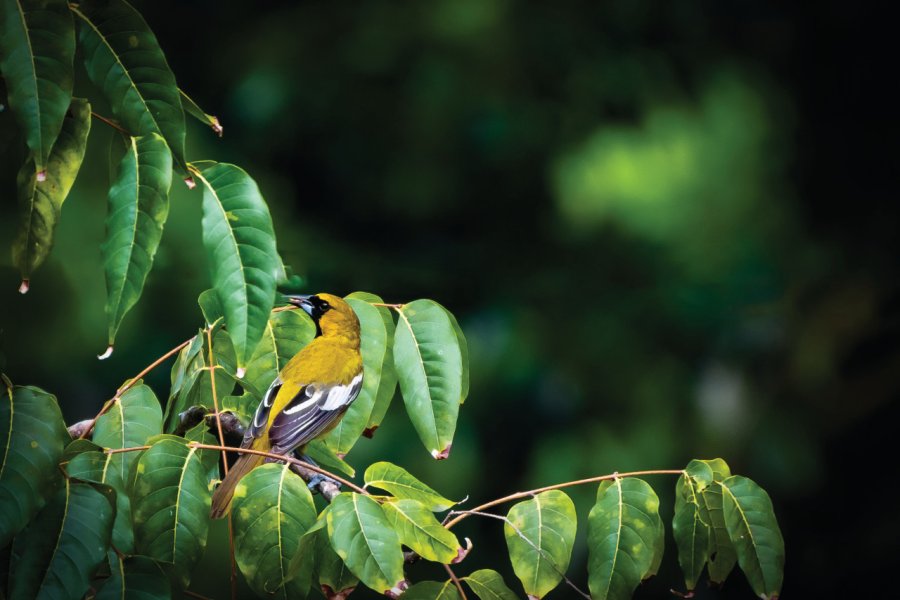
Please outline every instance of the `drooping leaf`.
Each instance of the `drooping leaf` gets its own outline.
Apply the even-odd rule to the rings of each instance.
[[[248,362],[245,379],[257,390],[264,393],[276,378],[286,363],[316,336],[316,326],[304,312],[296,310],[287,311],[273,312],[266,323],[263,336]]]
[[[217,117],[212,115],[208,114],[199,107],[194,100],[187,95],[183,90],[179,90],[181,97],[181,101],[185,112],[209,127],[221,138],[223,134],[223,128]]]
[[[628,599],[651,568],[654,557],[654,546],[658,530],[657,523],[659,500],[652,488],[645,481],[635,478],[626,478],[603,482],[598,488],[597,500],[588,517],[588,553],[589,586],[592,598],[603,600],[610,599]]]
[[[394,343],[394,360],[401,391],[407,411],[420,438],[434,458],[446,458],[449,454],[456,426],[462,389],[462,365],[461,352],[456,332],[446,310],[438,304],[430,300],[417,300],[403,306],[400,310]]]
[[[46,163],[46,177],[44,181],[38,182],[33,161],[29,159],[20,170],[17,179],[18,198],[21,219],[18,233],[12,247],[13,262],[19,269],[25,285],[31,275],[44,261],[52,248],[55,230],[63,203],[73,185],[81,165],[91,124],[91,106],[85,99],[73,98],[63,121],[62,127]]]
[[[326,517],[328,536],[332,547],[351,571],[366,585],[377,592],[399,594],[406,586],[403,571],[403,556],[400,543],[394,530],[386,524],[386,518],[382,507],[370,497],[356,493],[341,493],[333,499]]]
[[[538,494],[531,499],[515,504],[507,515],[508,522],[503,526],[513,570],[530,598],[542,598],[560,583],[569,565],[577,527],[577,517],[572,500],[563,491],[551,490]]]
[[[461,556],[463,551],[455,535],[441,524],[427,507],[416,500],[406,500],[389,501],[382,505],[384,512],[402,544],[417,552],[424,559],[445,564],[449,564]]]
[[[701,516],[701,505],[703,501],[694,478],[682,474],[676,484],[675,503],[675,510],[672,525],[673,536],[678,550],[678,559],[685,578],[685,584],[688,592],[695,589],[707,560],[708,544],[710,535],[709,524]]]
[[[245,368],[264,333],[275,298],[276,281],[282,269],[282,263],[277,253],[272,221],[266,204],[254,180],[240,168],[226,163],[203,163],[204,167],[198,176],[204,185],[203,204],[203,242],[212,274],[213,285],[224,313],[226,326],[235,348],[238,370]]]
[[[782,586],[785,556],[784,542],[769,495],[757,484],[748,478],[740,476],[732,476],[721,482],[725,525],[736,552],[738,562],[756,595],[767,600],[778,597]]]
[[[508,588],[500,574],[493,570],[489,569],[483,569],[477,571],[462,579],[481,600],[518,600],[516,594]]]
[[[138,556],[121,557],[112,552],[109,559],[111,576],[102,582],[93,600],[169,600],[172,596],[171,585],[160,565],[153,560],[145,556]]]
[[[72,458],[66,466],[66,471],[69,476],[81,480],[105,484],[111,487],[116,491],[116,511],[112,534],[113,545],[122,553],[132,553],[134,549],[134,536],[132,527],[130,502],[125,484],[117,468],[112,467],[111,463],[119,454],[110,454],[98,451],[90,451],[80,453]]]
[[[235,559],[249,586],[261,597],[289,598],[289,590],[285,587],[291,560],[299,548],[301,538],[316,520],[317,512],[310,493],[302,479],[291,471],[288,464],[269,463],[256,468],[242,478],[235,490],[231,514],[235,538]]]
[[[136,549],[138,553],[168,564],[177,582],[185,589],[189,583],[194,567],[205,549],[209,524],[210,492],[207,485],[206,468],[201,460],[200,451],[170,436],[158,440],[137,459],[131,497]]]
[[[59,483],[60,475],[56,467],[65,445],[70,439],[55,397],[38,388],[17,386],[10,389],[3,385],[0,389],[1,396],[0,401],[0,547],[6,546],[15,534],[23,529],[32,518],[45,504],[55,485]]]
[[[403,596],[404,600],[460,600],[460,595],[452,580],[448,580],[442,583],[433,581],[424,581],[417,583],[404,592]]]
[[[163,138],[154,132],[143,136],[129,139],[129,146],[118,165],[117,174],[109,190],[105,241],[101,246],[105,270],[107,293],[106,311],[108,324],[108,344],[113,345],[116,333],[126,312],[132,308],[139,298],[161,239],[169,207],[168,195],[172,178],[172,156]]]
[[[180,94],[175,79],[155,36],[139,13],[124,0],[83,0],[71,8],[78,22],[79,38],[88,76],[105,97],[115,116],[132,136],[147,136],[155,132],[163,137],[181,169],[185,169],[184,145],[185,141],[185,126]]]
[[[363,386],[358,396],[350,406],[336,427],[322,440],[337,456],[342,457],[348,453],[367,427],[376,398],[381,378],[381,374],[388,348],[388,333],[383,319],[378,307],[374,307],[367,301],[348,296],[346,300],[359,319],[361,332],[361,349],[364,371]]]
[[[10,599],[55,598],[81,598],[90,586],[90,578],[106,557],[115,513],[115,492],[107,486],[71,481],[67,480],[50,503],[26,529],[16,536],[13,546],[10,584]]]
[[[469,393],[470,382],[468,345],[465,335],[456,318],[450,311],[445,309],[456,334],[461,354],[462,376],[460,403],[463,404]]]
[[[385,416],[395,393],[397,385],[397,376],[394,364],[393,347],[394,343],[395,325],[391,310],[379,305],[378,311],[384,325],[386,336],[386,343],[385,356],[380,371],[378,386],[366,426],[363,433],[369,437],[373,435],[375,430],[379,427]],[[382,297],[366,292],[354,292],[346,297],[371,303],[384,304]]]
[[[710,524],[708,543],[707,566],[710,582],[718,584],[723,583],[732,570],[737,561],[735,550],[728,534],[724,519],[721,482],[731,476],[729,467],[721,458],[711,460],[692,460],[686,468],[686,472],[695,479],[700,495],[700,519],[704,522]]]
[[[447,510],[457,503],[444,497],[425,484],[418,480],[403,468],[388,462],[382,461],[371,464],[365,471],[364,478],[366,486],[373,486],[387,491],[398,498],[416,500],[433,512],[441,512]]]
[[[49,156],[63,124],[64,116],[71,102],[74,79],[73,62],[75,51],[75,38],[73,21],[65,0],[4,0],[0,9],[0,69],[6,82],[8,103],[25,135],[26,142],[34,157],[32,172],[51,171]]]

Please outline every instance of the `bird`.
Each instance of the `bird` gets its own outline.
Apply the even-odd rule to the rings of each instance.
[[[245,432],[241,447],[281,455],[288,455],[297,449],[303,450],[308,443],[333,429],[359,394],[363,384],[363,365],[360,350],[360,327],[358,318],[349,304],[333,294],[321,293],[314,295],[287,295],[288,302],[305,311],[316,325],[316,337],[285,364],[262,398]],[[234,463],[211,497],[210,518],[221,518],[228,512],[235,489],[241,478],[257,466],[273,459],[244,452]]]

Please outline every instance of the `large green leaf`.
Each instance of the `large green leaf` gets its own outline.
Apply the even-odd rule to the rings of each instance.
[[[658,531],[658,514],[659,500],[652,488],[644,481],[636,478],[626,478],[603,482],[598,488],[597,500],[588,517],[588,552],[589,586],[592,598],[603,600],[609,599],[622,600],[631,598],[634,590],[651,569],[655,553],[654,549]]]
[[[695,481],[692,477],[681,474],[676,485],[674,517],[672,523],[673,536],[678,550],[678,560],[684,574],[686,587],[689,592],[695,589],[707,560],[708,545],[710,534],[708,522],[704,521],[701,515],[701,506],[702,500],[700,492]]]
[[[126,312],[132,308],[139,298],[161,239],[169,207],[168,195],[172,177],[172,157],[164,139],[155,132],[140,137],[130,138],[128,148],[118,165],[116,177],[109,190],[105,240],[101,247],[105,269],[107,293],[106,311],[108,323],[108,344],[113,345],[116,333]]]
[[[778,597],[782,586],[785,556],[784,542],[769,495],[763,489],[750,479],[740,476],[731,476],[721,483],[723,498],[724,518],[727,530],[736,552],[738,562],[756,595],[767,600]]]
[[[49,162],[51,150],[63,125],[64,116],[71,102],[74,79],[73,62],[75,51],[75,39],[73,22],[66,0],[3,0],[0,10],[0,69],[6,82],[9,105],[25,134],[26,142],[34,157],[32,172],[50,171],[52,167]]]
[[[312,580],[318,583],[326,598],[345,598],[355,589],[359,582],[359,578],[350,570],[333,548],[329,540],[327,531],[321,530],[312,534],[310,547],[315,558],[315,562],[311,576]]]
[[[386,307],[381,306],[377,307],[383,323],[386,336],[385,357],[380,369],[376,393],[363,434],[371,438],[375,430],[379,427],[385,416],[395,393],[397,385],[397,376],[394,364],[393,349],[395,329],[395,325],[391,310]],[[383,304],[384,302],[380,296],[366,292],[354,292],[346,297],[371,303]]]
[[[288,464],[269,463],[256,468],[242,478],[235,490],[232,511],[235,545],[235,559],[250,587],[261,597],[274,598],[290,598],[289,590],[284,585],[287,580],[291,560],[299,548],[301,538],[316,520],[317,512],[311,495],[302,479],[291,471]]]
[[[322,440],[339,457],[346,456],[368,425],[380,383],[382,370],[388,350],[388,332],[379,309],[367,301],[347,296],[347,301],[359,319],[361,331],[361,349],[364,371],[363,386],[358,396],[350,406],[336,427]]]
[[[686,472],[695,480],[700,496],[700,520],[710,525],[708,543],[707,565],[710,582],[718,584],[724,582],[738,560],[735,551],[728,534],[724,519],[721,482],[731,476],[729,467],[721,458],[711,460],[692,460],[686,468]]]
[[[350,570],[366,585],[377,592],[399,595],[406,586],[403,571],[403,556],[399,539],[393,529],[386,524],[386,516],[381,506],[370,497],[356,493],[341,493],[333,499],[326,517],[328,534],[331,545]]]
[[[407,500],[388,501],[382,505],[385,514],[398,536],[401,543],[415,551],[424,559],[445,564],[449,564],[465,554],[455,535],[443,526],[426,506],[416,500]]]
[[[116,468],[110,467],[114,458],[121,454],[110,454],[93,450],[80,453],[70,459],[66,465],[66,472],[72,478],[106,484],[113,488],[116,493],[116,511],[112,534],[113,545],[121,552],[131,554],[134,550],[134,537],[132,525],[130,500],[124,481]]]
[[[282,272],[282,264],[277,252],[272,221],[266,204],[254,180],[238,166],[222,163],[203,163],[204,169],[197,174],[204,185],[203,204],[203,241],[212,274],[213,285],[224,313],[227,328],[235,347],[239,377],[246,367],[264,333],[275,298],[276,281]]]
[[[287,362],[316,336],[316,326],[304,312],[296,310],[273,312],[266,323],[263,336],[247,364],[245,379],[259,392],[265,392]]]
[[[462,390],[462,360],[458,337],[447,311],[440,305],[430,300],[417,300],[403,306],[400,310],[394,343],[394,360],[401,391],[408,413],[421,440],[435,459],[446,458],[449,454],[456,426]]]
[[[143,556],[136,556],[122,557],[110,552],[109,562],[111,574],[109,578],[105,579],[95,595],[93,600],[168,600],[172,595],[171,585],[160,565],[150,558]]]
[[[531,499],[515,504],[508,513],[504,531],[513,569],[530,598],[541,598],[557,586],[562,579],[569,565],[577,527],[577,517],[572,500],[563,491],[551,490],[536,495]]]
[[[71,8],[79,24],[79,37],[89,78],[102,93],[124,128],[133,136],[146,136],[155,132],[163,137],[182,170],[186,165],[184,156],[185,124],[180,95],[175,79],[156,38],[141,15],[124,0],[83,0]]]
[[[373,486],[388,491],[397,498],[417,500],[433,512],[441,512],[447,510],[457,503],[444,497],[425,484],[420,481],[403,468],[388,462],[382,461],[374,463],[367,468],[364,475],[365,486]]]
[[[417,583],[404,592],[402,598],[405,600],[460,600],[460,595],[452,580],[448,580],[442,583],[433,581],[425,581]]]
[[[162,413],[160,404],[150,386],[139,383],[114,399],[110,407],[97,421],[92,439],[97,444],[105,448],[125,448],[141,446],[147,443],[148,439],[162,432]],[[134,452],[116,454],[109,467],[118,471],[120,479],[124,482],[128,479],[132,463],[137,458]]]
[[[67,481],[54,498],[30,525],[16,537],[13,545],[9,594],[10,600],[44,598],[81,598],[90,586],[90,578],[106,557],[115,513],[115,492],[107,486]]]
[[[186,588],[190,581],[191,575],[205,548],[209,522],[210,494],[207,484],[206,469],[196,448],[192,448],[168,435],[155,443],[141,455],[136,464],[136,473],[131,493],[136,552],[170,564],[177,582]]]
[[[62,206],[78,174],[84,154],[91,123],[91,105],[84,99],[74,98],[65,116],[59,135],[47,160],[46,180],[38,182],[32,160],[27,161],[20,170],[17,178],[18,198],[21,214],[20,228],[12,247],[13,262],[19,268],[23,281],[22,292],[27,291],[27,283],[32,272],[44,262],[52,247],[54,234]]]
[[[462,578],[469,586],[476,595],[482,600],[518,600],[517,596],[506,585],[501,575],[495,571],[490,569],[483,569],[474,572],[466,577]]]
[[[60,475],[56,467],[65,445],[70,439],[55,397],[35,387],[16,387],[9,389],[4,386],[0,389],[3,396],[0,400],[0,547],[6,546],[15,534],[21,530],[44,505]]]

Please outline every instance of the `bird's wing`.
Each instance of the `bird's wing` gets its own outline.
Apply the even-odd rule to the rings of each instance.
[[[276,397],[281,388],[283,383],[280,377],[276,377],[266,392],[257,408],[251,421],[246,431],[242,443],[242,447],[247,448],[252,444],[253,440],[259,437],[264,433],[270,412]],[[300,388],[302,393],[304,388]]]

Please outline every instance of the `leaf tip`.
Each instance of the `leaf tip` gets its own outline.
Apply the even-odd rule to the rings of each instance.
[[[363,431],[362,435],[367,438],[369,439],[373,438],[375,433],[379,426],[375,425],[367,428]]]
[[[246,374],[246,368],[242,367],[238,367],[236,371],[236,377],[240,379],[244,378]]]
[[[528,600],[540,600],[540,597],[535,595],[529,594],[527,596]]]
[[[37,182],[42,182],[46,181],[47,175],[46,171],[47,170],[44,169],[40,170],[36,173],[36,178]]]
[[[333,590],[330,586],[322,584],[321,589],[322,593],[326,598],[328,600],[344,600],[355,590],[355,586],[346,588],[342,590],[338,591]]]
[[[114,349],[113,345],[109,345],[105,351],[105,352],[96,357],[100,360],[104,360],[108,358],[112,355]]]
[[[449,457],[452,446],[452,444],[448,444],[442,451],[432,450],[431,454],[435,460],[443,460]]]
[[[23,278],[18,289],[19,293],[24,295],[29,291],[30,287],[30,282],[28,278]]]
[[[391,589],[384,592],[384,595],[390,598],[397,598],[409,587],[409,583],[406,579],[402,579],[394,585]]]
[[[211,116],[211,121],[210,126],[219,138],[222,138],[224,129],[220,122],[218,118],[214,116]]]
[[[192,176],[189,176],[184,178],[184,182],[188,189],[192,190],[196,188],[196,183],[193,178]]]
[[[471,541],[467,536],[465,539],[466,543],[466,547],[459,547],[457,552],[457,556],[452,560],[452,564],[457,564],[463,561],[474,546]]]

